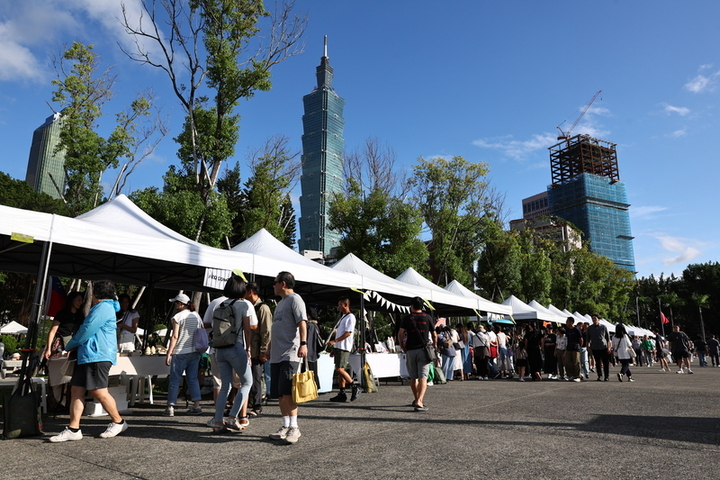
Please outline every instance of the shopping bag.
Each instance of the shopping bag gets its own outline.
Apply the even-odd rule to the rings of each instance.
[[[293,374],[292,387],[292,396],[294,403],[298,404],[310,401],[318,397],[317,385],[314,378],[314,372],[308,368],[308,362],[307,357],[305,357],[304,368],[304,373],[302,370],[302,363],[299,372]]]

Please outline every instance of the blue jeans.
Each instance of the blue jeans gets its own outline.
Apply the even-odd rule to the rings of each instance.
[[[236,417],[249,393],[252,383],[252,374],[250,366],[248,364],[248,357],[243,343],[237,343],[235,346],[221,349],[216,349],[216,358],[220,371],[220,375],[222,384],[216,401],[215,422],[221,422],[222,420],[226,402],[233,383],[233,370],[238,374],[241,384],[229,414],[230,417]]]
[[[455,357],[453,356],[442,355],[442,370],[445,376],[447,381],[453,381],[454,367]]]
[[[700,366],[705,366],[707,365],[706,356],[706,352],[704,351],[698,351],[697,354]]]
[[[177,400],[180,383],[185,372],[188,385],[188,394],[192,402],[201,400],[201,395],[198,377],[198,371],[201,354],[196,352],[174,355],[171,362],[167,402],[168,405],[175,405]]]
[[[589,375],[589,368],[588,355],[587,348],[582,346],[581,351],[581,356],[580,360],[581,370],[581,374],[586,377]],[[596,367],[597,369],[597,364]]]

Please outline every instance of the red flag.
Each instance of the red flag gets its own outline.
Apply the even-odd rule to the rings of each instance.
[[[670,320],[665,316],[663,312],[660,312],[661,320],[662,324],[666,324],[670,323]]]
[[[47,310],[46,315],[53,317],[58,313],[65,303],[66,293],[58,277],[51,277],[51,280],[48,286],[47,305]]]

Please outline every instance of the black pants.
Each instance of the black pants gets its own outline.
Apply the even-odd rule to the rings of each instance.
[[[595,360],[596,371],[599,378],[609,378],[609,362],[610,356],[607,349],[601,349],[599,350],[592,350],[593,356]],[[603,373],[603,368],[604,370],[604,376]]]
[[[251,358],[251,369],[253,380],[249,396],[249,406],[253,409],[260,410],[262,407],[262,380],[264,373],[264,362],[262,362],[257,358]]]

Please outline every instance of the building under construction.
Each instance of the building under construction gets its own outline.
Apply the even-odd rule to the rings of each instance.
[[[620,181],[616,149],[616,145],[587,135],[577,135],[570,138],[562,138],[561,142],[549,148],[550,154],[552,183],[548,189],[548,200],[550,213],[571,222],[583,232],[591,250],[609,258],[620,267],[635,271],[634,255],[625,184]]]

